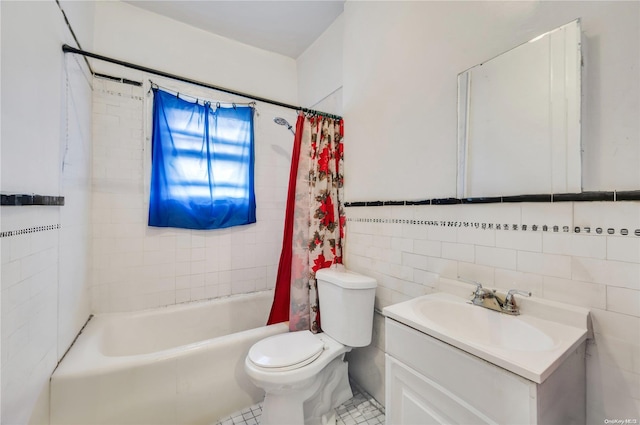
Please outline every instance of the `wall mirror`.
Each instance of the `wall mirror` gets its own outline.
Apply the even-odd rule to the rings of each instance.
[[[458,77],[458,157],[457,198],[468,198],[560,193],[575,193],[581,191],[581,139],[580,122],[581,100],[581,40],[580,21],[576,20],[539,36],[488,61],[462,72]]]

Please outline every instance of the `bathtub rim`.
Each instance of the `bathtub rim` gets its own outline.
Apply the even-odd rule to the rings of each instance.
[[[195,308],[209,303],[226,302],[233,298],[243,298],[249,296],[257,297],[273,290],[243,294],[239,294],[218,298],[131,312],[102,313],[94,315],[88,322],[55,370],[52,375],[52,379],[58,378],[73,377],[89,374],[104,374],[146,364],[157,361],[169,361],[184,355],[188,352],[204,350],[210,347],[228,344],[250,338],[262,337],[263,333],[273,334],[289,331],[288,321],[266,326],[266,317],[264,325],[229,334],[152,352],[119,356],[108,356],[103,353],[100,346],[104,332],[109,321],[121,317],[136,317],[155,314],[159,311],[170,313],[175,310],[179,311],[184,309]]]

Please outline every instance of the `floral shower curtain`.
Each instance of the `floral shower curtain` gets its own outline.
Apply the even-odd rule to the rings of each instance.
[[[302,113],[298,117],[292,158],[283,243],[273,304],[268,324],[289,320],[290,331],[310,330],[314,333],[320,331],[320,314],[315,276],[317,270],[342,263],[342,247],[344,236],[345,214],[343,204],[343,121],[321,116],[306,116]]]

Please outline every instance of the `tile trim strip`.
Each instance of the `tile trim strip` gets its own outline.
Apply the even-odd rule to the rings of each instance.
[[[564,233],[579,233],[603,235],[619,235],[623,236],[634,235],[640,237],[640,229],[636,229],[632,231],[626,228],[622,228],[618,229],[586,226],[576,226],[572,229],[569,225],[555,225],[494,223],[467,221],[437,220],[391,219],[393,218],[365,218],[347,217],[347,222],[372,223],[421,225],[428,226],[462,228],[505,231],[518,231]]]
[[[28,228],[9,231],[0,232],[0,238],[4,238],[9,237],[34,233],[42,232],[46,231],[57,230],[61,228],[61,224],[52,224],[54,225],[37,226]]]
[[[64,196],[51,196],[31,194],[16,194],[10,195],[2,194],[0,196],[1,200],[0,205],[5,206],[32,206],[36,205],[41,206],[65,206],[65,200]]]
[[[630,201],[640,201],[640,190],[634,190],[630,191],[595,191],[576,193],[546,194],[532,194],[498,197],[476,197],[459,199],[457,198],[438,198],[422,200],[390,201],[367,201],[345,202],[344,207],[354,207],[385,206],[392,205],[396,206],[417,205],[444,205],[467,204],[496,203],[531,202],[551,203],[554,202],[588,202],[592,201],[607,202]]]

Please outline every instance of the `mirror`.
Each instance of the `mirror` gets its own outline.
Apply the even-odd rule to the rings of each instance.
[[[581,191],[580,101],[581,97],[581,42],[580,21],[577,20],[546,33],[528,42],[459,74],[458,79],[458,165],[457,198],[488,197],[531,194],[572,193]]]

